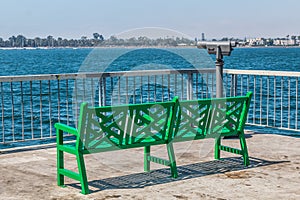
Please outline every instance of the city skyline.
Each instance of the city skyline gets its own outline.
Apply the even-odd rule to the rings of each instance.
[[[267,38],[285,37],[287,35],[300,35],[300,32],[295,25],[300,21],[300,17],[297,13],[300,6],[300,2],[295,0],[277,1],[266,0],[262,1],[254,0],[242,3],[236,0],[224,1],[205,2],[193,0],[182,2],[151,0],[153,1],[145,1],[129,0],[125,2],[120,0],[104,1],[89,0],[83,1],[74,1],[68,0],[62,1],[54,0],[50,2],[43,1],[29,0],[20,1],[16,0],[1,0],[1,4],[2,10],[0,14],[0,37],[6,39],[13,35],[23,35],[30,38],[37,37],[45,37],[51,34],[53,37],[78,38],[82,36],[92,37],[92,33],[97,32],[104,35],[105,38],[115,35],[128,30],[146,27],[159,27],[177,31],[188,35],[192,38],[196,37],[200,38],[203,32],[208,39],[227,37],[246,38],[264,37]]]

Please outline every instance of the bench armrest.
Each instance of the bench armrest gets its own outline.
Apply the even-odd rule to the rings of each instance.
[[[67,125],[60,123],[55,123],[56,132],[57,144],[58,145],[63,145],[64,142],[63,137],[63,132],[65,132],[76,136],[77,138],[78,134],[78,130],[73,127],[71,127]]]
[[[76,136],[78,136],[78,132],[76,128],[72,127],[69,126],[61,123],[56,123],[55,126],[55,128],[64,132],[66,132]]]

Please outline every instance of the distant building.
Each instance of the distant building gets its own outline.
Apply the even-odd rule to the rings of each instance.
[[[187,46],[187,44],[185,43],[180,43],[176,45],[180,46]]]
[[[265,46],[266,44],[266,43],[265,39],[261,38],[255,38],[253,39],[247,39],[246,42],[249,46]]]
[[[205,41],[205,35],[206,34],[202,33],[202,37],[201,41]]]
[[[274,39],[274,43],[273,44],[277,46],[293,46],[297,45],[297,43],[296,39]]]
[[[280,38],[272,39],[258,38],[254,38],[246,39],[246,45],[251,46],[267,46],[271,45],[278,46],[293,46],[300,45],[300,41],[295,37],[291,37],[291,39],[287,38]]]

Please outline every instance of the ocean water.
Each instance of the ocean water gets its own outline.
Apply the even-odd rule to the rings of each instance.
[[[0,49],[0,76],[32,75],[35,74],[59,74],[66,73],[89,72],[118,71],[122,71],[140,69],[165,69],[200,68],[215,68],[214,59],[214,55],[208,55],[206,51],[194,48],[150,49],[138,49],[106,48],[92,49],[85,48],[79,49],[65,49],[36,49],[30,50],[26,49],[16,49],[6,50]],[[287,71],[300,71],[300,48],[235,48],[230,57],[224,57],[225,64],[224,68],[231,69],[266,70]],[[11,114],[11,110],[4,119],[7,120],[3,126],[10,126],[9,121]],[[42,126],[46,129],[49,129],[49,119],[45,119]],[[269,131],[273,133],[279,133],[269,128],[261,130],[261,132]],[[25,90],[25,98],[29,98],[32,94]],[[43,107],[46,113],[50,112],[48,107]],[[48,102],[47,95],[44,96],[43,101]],[[283,134],[292,135],[296,134],[287,132]],[[15,90],[16,94],[21,91]],[[18,114],[17,110],[14,114]],[[9,128],[6,132],[10,132]],[[0,134],[0,142],[2,140]],[[57,119],[57,116],[52,117]],[[15,100],[19,97],[16,96]]]
[[[191,66],[174,57],[170,61],[170,56],[164,56],[165,51],[170,51],[183,57],[195,66],[201,68],[214,67],[214,55],[206,55],[205,50],[195,49],[167,49],[158,53],[150,49],[146,49],[138,56],[139,60],[134,60],[135,52],[131,49],[120,49],[116,48],[100,49],[93,49],[83,48],[81,49],[38,49],[30,50],[20,49],[6,50],[0,49],[0,76],[22,75],[39,74],[50,74],[73,73],[81,71],[101,71],[102,67],[110,64],[117,59],[121,60],[123,65],[115,66],[109,71],[118,71],[132,69],[132,66],[139,65],[147,60],[151,59],[152,63],[157,64],[155,61],[160,61],[157,63],[167,63],[176,69],[181,68],[189,68]],[[300,71],[300,48],[235,48],[230,57],[224,56],[225,63],[224,68],[233,69],[265,70],[288,71]],[[122,57],[122,55],[130,52],[132,55],[128,57]],[[88,63],[96,68],[88,68],[84,67]],[[205,63],[201,62],[204,58]],[[87,62],[94,62],[92,64]]]
[[[287,71],[300,71],[300,48],[274,48],[268,47],[270,48],[241,48],[235,49],[230,57],[225,57],[224,62],[225,60],[225,68],[232,69],[236,69],[259,70],[264,70]]]
[[[91,51],[91,49],[76,49],[78,50],[70,49],[36,49],[32,50],[18,49],[14,49],[10,50],[0,50],[0,76],[26,75],[35,74],[49,74],[72,73],[76,73],[84,60],[88,55]]]

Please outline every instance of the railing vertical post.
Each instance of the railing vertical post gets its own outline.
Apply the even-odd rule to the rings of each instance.
[[[215,64],[216,66],[216,97],[219,98],[223,96],[223,69],[224,61],[222,59],[222,53],[220,47],[221,46],[218,46],[216,56],[216,60]]]
[[[140,76],[140,85],[139,83],[140,89],[140,103],[143,103],[143,92],[144,94],[143,90],[144,92],[143,87],[143,76]]]
[[[193,85],[193,78],[192,73],[188,73],[187,86],[187,100],[191,100],[192,99]]]
[[[48,82],[48,107],[49,111],[48,115],[49,114],[48,116],[50,129],[50,138],[52,135],[52,106],[51,95],[52,97],[51,88],[51,83],[50,85],[51,81],[49,79]]]
[[[94,88],[94,80],[95,79],[91,78],[91,83],[90,87],[92,89],[90,89],[91,91],[91,95],[90,99],[91,97],[91,101],[93,108],[95,105],[95,101],[94,97],[95,99]],[[68,92],[68,88],[67,86],[67,90]]]
[[[30,119],[31,123],[30,121],[31,125],[31,137],[32,135],[31,139],[34,139],[34,124],[33,120],[34,122],[33,111],[33,95],[32,91],[33,93],[32,81],[30,81]]]
[[[114,77],[110,77],[110,87],[109,85],[110,91],[110,105],[111,105],[115,104],[113,103],[114,99],[114,91],[115,93],[117,92],[113,90],[115,89],[114,86]]]
[[[256,120],[255,116],[256,110],[256,76],[253,76],[253,104],[252,102],[253,106],[253,117],[252,115],[253,124],[256,124]]]
[[[148,93],[148,102],[150,102],[150,76],[147,76],[147,85],[148,89],[147,87]]]
[[[15,118],[14,120],[15,115],[14,110],[15,110],[14,97],[13,82],[10,83],[10,88],[11,92],[10,90],[11,98],[10,96],[11,100],[11,104],[12,102],[11,106],[12,110],[11,117],[12,128],[11,130],[12,132],[12,137],[14,142],[15,140],[15,129],[14,131],[15,125]]]
[[[297,76],[296,80],[295,99],[296,97],[295,102],[296,102],[295,105],[296,106],[295,109],[296,109],[295,112],[295,129],[298,129],[298,78]]]
[[[5,136],[4,121],[4,96],[3,87],[3,83],[2,81],[0,85],[1,91],[1,111],[2,115],[1,113],[2,127],[2,141],[0,142],[4,143],[5,141]]]
[[[57,111],[58,117],[58,121],[59,123],[61,119],[60,104],[61,99],[60,96],[60,81],[61,80],[57,79]]]
[[[69,97],[69,84],[68,86],[69,82],[68,84],[68,79],[66,79],[66,111],[67,121],[67,125],[71,124],[70,123],[69,116],[69,99],[68,101]]]
[[[235,75],[234,78],[234,96],[237,96],[238,84],[238,75]]]
[[[170,95],[171,88],[170,90],[171,86],[170,80],[171,82],[170,73],[168,76],[168,101],[172,100],[171,99],[171,93]]]
[[[280,107],[280,128],[283,128],[283,121],[282,123],[283,119],[283,102],[284,94],[283,96],[284,86],[284,81],[282,76],[281,78],[281,87],[280,91],[281,89],[280,94],[281,92],[280,102],[281,106]]]
[[[118,77],[118,103],[121,104],[121,77]]]
[[[234,86],[235,88],[234,83],[235,83],[234,80],[235,74],[232,74],[231,77],[230,90],[230,96],[234,96]]]
[[[215,83],[214,77],[215,77],[213,73],[209,74],[211,75],[211,97],[214,97],[215,91],[215,87],[214,83]]]
[[[162,97],[161,101],[164,102],[164,76],[162,73],[161,80],[162,81],[161,86],[162,92],[161,93]]]
[[[273,114],[274,116],[273,125],[275,128],[276,124],[276,100],[277,96],[275,95],[277,95],[277,91],[275,90],[277,90],[276,85],[276,76],[274,76],[274,85],[273,83],[274,87],[274,104],[273,102],[274,106],[274,107],[273,111],[274,110]]]
[[[288,129],[290,129],[291,115],[291,85],[290,83],[291,81],[289,76],[288,81],[288,105],[287,103],[288,107]]]
[[[262,104],[263,100],[263,79],[261,75],[260,78],[260,104],[259,102],[260,106],[260,125],[262,125],[262,118],[263,106],[263,102]]]
[[[100,106],[104,105],[102,103],[103,99],[103,95],[101,94],[103,94],[102,89],[103,88],[102,85],[103,85],[102,82],[103,78],[101,77],[100,76],[98,83],[98,105]]]
[[[24,121],[24,115],[25,117],[24,110],[24,96],[23,87],[23,83],[24,82],[20,81],[20,85],[21,97],[21,112],[22,128],[22,137],[23,141],[25,139],[24,130],[25,130],[24,125],[25,124]]]
[[[102,92],[103,96],[103,105],[101,106],[106,106],[107,105],[106,98],[107,89],[106,86],[106,79],[104,76],[102,79],[103,83],[102,87],[103,85],[103,94]]]
[[[43,97],[42,92],[42,82],[41,80],[39,81],[40,85],[39,83],[40,89],[39,87],[40,93],[40,128],[41,138],[43,138],[43,102],[42,95]]]
[[[266,125],[269,126],[269,113],[270,99],[270,77],[267,77],[267,100],[266,104],[267,108],[266,113],[267,113],[266,117],[267,117]]]
[[[126,104],[130,103],[129,102],[129,96],[128,98],[129,95],[128,90],[129,88],[128,83],[129,85],[128,81],[128,77],[126,77],[125,82],[126,98]]]

